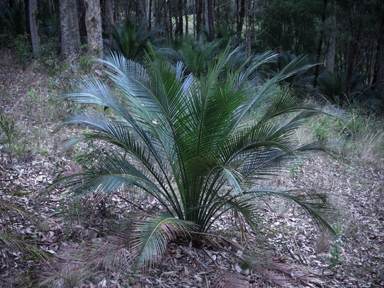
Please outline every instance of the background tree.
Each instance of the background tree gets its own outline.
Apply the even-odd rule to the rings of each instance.
[[[38,30],[38,17],[37,0],[28,0],[29,4],[28,14],[28,18],[29,24],[32,47],[33,52],[36,53],[38,52],[40,44],[40,40]]]
[[[335,65],[336,47],[336,24],[335,4],[335,0],[328,0],[326,7],[327,9],[327,15],[325,31],[324,33],[325,37],[325,45],[326,49],[325,54],[325,70],[331,72],[335,71],[334,70]]]
[[[88,52],[96,58],[103,58],[103,47],[102,28],[101,19],[100,0],[85,0],[86,18],[87,35],[88,45]]]
[[[212,0],[207,0],[206,3],[208,15],[208,19],[209,35],[209,39],[211,42],[215,40],[215,32],[214,17],[213,4]]]
[[[78,21],[77,8],[77,4],[76,0],[60,0],[60,16],[61,38],[61,51],[63,58],[68,58],[69,57],[78,51],[80,44],[80,39]]]

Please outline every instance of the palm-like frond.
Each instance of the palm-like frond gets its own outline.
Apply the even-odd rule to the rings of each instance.
[[[278,173],[283,169],[282,162],[307,150],[315,149],[316,145],[299,147],[291,137],[293,133],[305,119],[319,112],[311,107],[298,106],[287,90],[275,96],[275,87],[282,80],[300,70],[303,64],[308,67],[307,57],[299,56],[285,66],[277,75],[260,87],[253,86],[249,83],[259,66],[275,59],[275,54],[267,52],[249,61],[249,65],[230,69],[227,65],[235,52],[228,48],[207,66],[207,76],[199,79],[191,75],[184,75],[186,67],[180,63],[173,66],[149,46],[149,52],[143,66],[115,53],[109,53],[103,62],[117,90],[112,89],[95,78],[83,78],[78,91],[64,97],[75,102],[107,106],[112,115],[108,117],[100,112],[85,110],[71,115],[63,125],[75,123],[86,125],[90,131],[70,144],[83,140],[102,140],[117,148],[98,158],[90,165],[86,165],[84,173],[59,180],[55,185],[68,181],[79,195],[95,192],[110,193],[123,187],[135,186],[150,194],[159,201],[170,216],[162,215],[142,227],[143,231],[136,243],[142,264],[150,263],[154,253],[160,253],[163,244],[176,234],[167,231],[173,226],[175,232],[183,230],[182,220],[196,223],[197,231],[205,232],[220,215],[231,208],[237,211],[255,228],[257,223],[254,202],[259,196],[278,195],[292,200],[300,205],[327,228],[331,229],[314,208],[323,208],[323,204],[319,205],[285,192],[256,193],[254,187],[259,179]],[[254,119],[248,119],[249,111],[269,101],[272,103]]]
[[[137,256],[136,265],[147,267],[155,262],[162,256],[167,244],[171,241],[175,241],[177,237],[183,234],[189,234],[189,232],[193,231],[195,227],[193,223],[177,219],[165,213],[160,213],[156,218],[137,224],[135,233],[139,236],[134,239],[131,248],[133,255]]]
[[[20,253],[24,256],[28,255],[31,256],[35,257],[37,259],[45,261],[50,261],[50,257],[49,256],[44,250],[39,248],[40,247],[30,242],[34,242],[32,241],[28,242],[20,235],[18,235],[7,233],[3,234],[0,234],[0,247],[4,247],[13,251]]]
[[[192,73],[195,77],[200,78],[203,74],[207,73],[208,67],[210,62],[218,55],[221,44],[220,40],[213,42],[209,42],[203,37],[197,40],[187,35],[182,39],[180,47],[175,49],[171,48],[162,48],[157,51],[166,56],[169,60],[175,64],[180,61],[187,67],[187,72]]]
[[[148,41],[153,43],[158,41],[155,36],[159,29],[156,28],[149,31],[146,29],[147,21],[142,21],[137,25],[128,18],[122,25],[115,23],[113,29],[113,37],[117,45],[115,50],[119,51],[128,59],[136,59],[142,56],[146,50]]]

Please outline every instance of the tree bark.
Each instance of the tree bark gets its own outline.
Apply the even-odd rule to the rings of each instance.
[[[170,32],[169,34],[170,27],[168,25],[169,22],[167,16],[167,7],[166,2],[167,4],[166,0],[163,0],[164,21],[165,31],[167,36],[169,37]]]
[[[179,0],[172,0],[172,3],[170,2],[171,5],[173,2],[173,9],[170,10],[173,11],[174,11],[175,27],[175,38],[177,41],[179,34],[179,16],[178,3],[177,1]],[[172,5],[171,6],[172,8]]]
[[[138,5],[137,10],[137,14],[138,20],[139,22],[147,20],[146,19],[145,7],[145,3],[144,1],[146,0],[138,0],[137,5]]]
[[[149,0],[149,5],[148,9],[149,7],[148,11],[149,9],[148,16],[148,30],[151,31],[152,15],[152,0]]]
[[[203,1],[204,10],[203,11],[203,20],[206,33],[207,32],[209,31],[208,22],[208,8],[207,1],[209,0],[204,0],[206,1]]]
[[[382,16],[377,43],[375,64],[372,85],[376,85],[375,86],[376,89],[383,90],[384,86],[384,34],[383,36],[384,30],[384,16]]]
[[[179,19],[178,23],[179,25],[178,29],[179,35],[183,35],[183,0],[178,0],[178,13]]]
[[[32,51],[35,53],[38,52],[40,45],[40,41],[38,31],[37,4],[37,0],[29,0],[28,19],[30,27],[30,34],[32,47]]]
[[[30,21],[28,21],[29,17],[29,0],[24,0],[24,8],[25,12],[24,10],[25,15],[24,16],[26,20],[25,23],[25,29],[27,30],[25,30],[28,35],[29,42],[31,42],[31,38],[30,34],[31,36],[30,25]]]
[[[319,62],[320,61],[322,45],[324,36],[324,28],[325,27],[321,30],[319,42],[317,54],[317,62]],[[313,87],[315,88],[317,85],[317,79],[319,75],[320,64],[318,64],[317,66],[316,64],[315,71],[314,82]],[[327,4],[327,0],[324,0],[324,9],[322,15],[322,20],[323,26],[324,26],[325,21],[325,15]]]
[[[77,9],[78,23],[79,35],[81,44],[86,44],[87,42],[87,33],[85,21],[85,13],[86,15],[84,0],[77,0]]]
[[[188,11],[187,0],[184,0],[184,5],[185,21],[185,33],[187,36],[188,32],[188,28],[189,30],[188,23]]]
[[[93,57],[98,58],[102,58],[103,56],[102,26],[101,21],[100,1],[98,0],[85,0],[86,18],[87,35],[88,43],[88,51]]]
[[[168,0],[168,8],[169,20],[168,18],[169,22],[169,38],[172,42],[173,27],[172,20],[172,13],[171,4],[171,0]]]
[[[247,19],[248,19],[246,27],[246,41],[247,53],[248,57],[250,57],[252,52],[251,53],[252,42],[253,34],[252,36],[253,26],[253,16],[254,4],[254,0],[248,0],[247,11]]]
[[[74,55],[78,51],[80,44],[80,39],[78,23],[77,6],[76,0],[60,0],[60,5],[61,41],[62,56],[66,59]]]
[[[356,29],[356,33],[357,34],[353,35],[355,39],[352,40],[350,44],[350,52],[348,58],[348,67],[347,72],[345,89],[343,93],[343,102],[347,102],[349,101],[354,71],[354,65],[356,56],[358,52],[358,45],[360,40],[362,27],[362,22],[361,15],[363,15],[363,10],[364,12],[365,7],[363,3],[360,3],[359,6],[359,19],[358,28]]]
[[[213,4],[212,0],[207,0],[206,4],[208,7],[208,24],[209,30],[210,40],[212,43],[215,39],[214,18]]]
[[[198,39],[201,33],[202,19],[202,0],[196,0],[197,11],[196,22],[196,32]]]
[[[237,29],[237,33],[238,37],[240,37],[243,29],[245,13],[245,0],[241,0],[240,3],[240,7],[238,7],[238,14]],[[239,3],[239,0],[236,2]]]
[[[113,9],[112,0],[105,0],[106,11],[108,16],[108,22],[110,26],[109,29],[109,43],[110,47],[113,47],[113,28],[114,24]]]
[[[328,34],[325,39],[326,43],[325,64],[325,70],[328,71],[333,72],[334,70],[335,63],[336,49],[336,43],[335,32],[334,30],[336,26],[336,17],[334,13],[333,12],[335,8],[335,4],[334,0],[332,0],[328,5],[328,11],[332,11],[332,13],[325,22],[328,22],[328,26],[332,27],[328,32]]]

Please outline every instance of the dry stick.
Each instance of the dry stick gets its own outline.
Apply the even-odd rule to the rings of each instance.
[[[203,263],[196,257],[190,253],[190,251],[182,246],[180,246],[180,247],[184,252],[190,256],[195,260],[206,269],[210,268],[209,267]]]
[[[222,274],[222,269],[218,266],[216,262],[208,253],[205,249],[202,249],[205,254],[210,258],[216,267],[218,272],[219,272],[221,276],[225,281],[226,279],[223,273]],[[226,280],[225,282],[227,282]]]
[[[304,258],[301,253],[299,245],[298,245],[294,234],[293,240],[294,238],[295,245],[299,255],[299,257],[302,263],[305,263],[303,264],[308,265],[307,261]]]
[[[120,195],[119,196],[120,198],[132,205],[142,211],[146,213],[146,214],[150,214],[150,213],[139,206],[135,204],[129,200]]]

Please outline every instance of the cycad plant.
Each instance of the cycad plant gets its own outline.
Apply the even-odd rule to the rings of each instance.
[[[162,48],[157,51],[166,56],[169,60],[175,64],[180,61],[186,66],[187,72],[191,73],[197,78],[199,78],[207,73],[209,64],[218,56],[221,44],[220,40],[212,42],[207,41],[205,37],[200,37],[200,39],[195,39],[190,36],[186,35],[180,42],[180,44],[175,49],[171,48]]]
[[[382,105],[377,93],[368,85],[364,83],[364,75],[359,73],[354,74],[352,79],[350,95],[349,96],[348,103],[343,103],[343,94],[345,90],[346,82],[346,71],[331,72],[327,71],[321,74],[318,79],[318,89],[320,94],[333,104],[340,105],[345,105],[357,103],[361,106],[365,106],[366,108],[376,110],[377,113],[381,110],[380,105]]]
[[[13,33],[12,34],[12,36],[22,35],[22,34],[26,33],[25,12],[25,6],[24,1],[18,1],[18,4],[16,5],[12,8],[6,8],[5,12],[2,11],[2,18],[0,19],[2,23],[6,28],[7,26],[7,32]]]
[[[147,31],[146,26],[146,21],[140,22],[138,26],[133,22],[128,19],[122,25],[115,23],[113,31],[113,35],[115,46],[114,48],[122,54],[123,54],[126,59],[138,59],[144,54],[147,49],[148,42],[154,43],[159,41],[155,36],[159,29],[154,29],[151,31]]]
[[[115,85],[114,89],[94,78],[84,78],[77,92],[65,96],[66,100],[109,107],[112,115],[108,116],[100,110],[82,110],[72,115],[61,125],[76,124],[86,125],[88,132],[72,141],[69,146],[81,141],[101,140],[116,148],[86,163],[84,173],[68,176],[57,181],[51,188],[64,183],[69,184],[75,194],[81,196],[97,193],[113,193],[119,189],[138,188],[156,199],[165,212],[142,225],[132,234],[134,254],[141,263],[152,262],[163,250],[166,242],[183,231],[192,237],[209,231],[213,223],[224,213],[233,210],[241,214],[251,227],[257,231],[256,201],[262,196],[279,196],[291,199],[312,215],[323,226],[332,229],[318,214],[317,208],[325,208],[325,199],[320,195],[299,196],[285,192],[259,188],[261,179],[281,172],[283,161],[306,150],[319,148],[316,144],[300,148],[291,137],[303,120],[319,111],[311,108],[299,107],[288,93],[275,94],[276,83],[298,70],[305,57],[297,57],[278,74],[261,87],[254,87],[249,83],[258,67],[274,58],[274,54],[269,52],[261,55],[246,68],[245,64],[236,70],[224,69],[234,52],[228,49],[209,65],[206,77],[196,78],[191,74],[184,75],[185,67],[179,62],[175,69],[162,57],[151,50],[143,65],[126,59],[122,55],[111,53],[102,61]],[[265,111],[250,120],[249,111],[271,100],[271,103]]]

